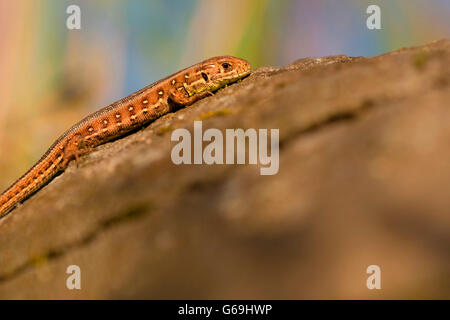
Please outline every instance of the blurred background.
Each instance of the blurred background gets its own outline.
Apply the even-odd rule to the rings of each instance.
[[[0,190],[5,189],[33,164],[59,135],[87,114],[180,69],[212,56],[229,54],[244,58],[251,62],[254,68],[267,65],[281,66],[301,58],[343,54],[353,56],[372,56],[403,47],[423,44],[450,36],[450,0],[397,0],[393,1],[335,0],[272,0],[214,0],[127,1],[123,0],[67,1],[56,0],[38,1],[18,0],[14,1],[0,0]],[[367,30],[366,25],[366,7],[371,4],[380,5],[382,12],[382,30]],[[81,30],[66,29],[67,7],[73,3],[81,7]]]

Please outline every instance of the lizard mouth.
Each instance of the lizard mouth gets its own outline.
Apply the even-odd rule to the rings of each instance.
[[[239,79],[237,80],[241,80],[248,77],[249,75],[250,77],[251,71],[249,70],[244,72],[243,72],[238,75]]]
[[[239,78],[243,78],[249,76],[251,74],[251,70],[246,70],[246,71],[239,73],[238,76]]]
[[[247,71],[242,72],[238,74],[225,79],[223,81],[220,85],[221,87],[227,85],[241,80],[249,76],[251,72],[249,71],[251,70],[247,70]]]

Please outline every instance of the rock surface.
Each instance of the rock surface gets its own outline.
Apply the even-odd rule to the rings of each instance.
[[[303,59],[283,68],[264,67],[257,70],[247,79],[193,105],[164,117],[132,135],[100,147],[55,179],[0,222],[0,298],[80,299],[107,298],[265,298],[269,299],[326,298],[450,298],[450,40],[442,40],[424,46],[396,51],[372,58],[353,58],[342,56]],[[203,128],[280,128],[280,171],[274,176],[261,176],[256,165],[174,165],[171,160],[171,132],[177,128],[193,129],[193,120],[203,120]],[[82,289],[69,291],[66,287],[68,265],[81,267]],[[381,266],[381,290],[367,290],[368,265]]]

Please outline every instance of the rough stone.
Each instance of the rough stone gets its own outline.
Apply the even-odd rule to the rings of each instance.
[[[372,299],[387,298],[450,298],[450,40],[442,40],[423,46],[400,50],[371,58],[339,56],[303,59],[282,68],[266,67],[255,70],[251,76],[189,107],[163,117],[138,132],[98,148],[55,179],[0,222],[0,298],[80,299],[115,298],[303,299],[328,298]],[[203,120],[203,128],[280,128],[280,171],[274,176],[261,176],[256,165],[174,165],[171,160],[171,132],[177,128],[193,129],[193,120]],[[82,290],[66,289],[66,268],[73,264],[81,266]],[[373,264],[381,266],[381,290],[368,290],[366,268]]]

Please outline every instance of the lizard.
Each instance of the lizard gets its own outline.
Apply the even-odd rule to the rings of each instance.
[[[245,59],[229,56],[218,56],[203,61],[151,84],[87,116],[62,134],[51,146],[43,156],[21,177],[0,195],[0,218],[8,214],[17,206],[49,182],[58,174],[64,171],[70,162],[89,152],[94,148],[115,139],[122,137],[168,113],[190,105],[199,100],[211,95],[218,90],[249,75],[252,67]]]

